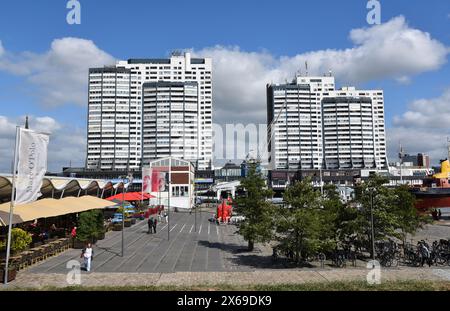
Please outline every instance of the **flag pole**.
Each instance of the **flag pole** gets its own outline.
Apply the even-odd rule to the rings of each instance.
[[[12,237],[11,236],[13,218],[14,206],[15,197],[16,181],[17,162],[18,154],[19,142],[18,144],[20,127],[18,125],[16,128],[16,135],[14,155],[14,165],[12,177],[12,190],[10,206],[9,224],[8,231],[8,238],[7,245],[6,258],[4,276],[4,283],[6,287],[8,280],[8,274],[10,254],[11,242]]]

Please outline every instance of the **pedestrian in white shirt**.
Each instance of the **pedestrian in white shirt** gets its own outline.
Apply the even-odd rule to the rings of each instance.
[[[93,250],[91,244],[89,242],[83,250],[81,256],[83,258],[84,262],[85,269],[89,272],[91,267],[91,262],[93,255]]]

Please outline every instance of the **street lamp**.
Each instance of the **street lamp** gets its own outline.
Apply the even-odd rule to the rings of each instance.
[[[121,239],[122,237],[121,246],[121,257],[124,257],[124,233],[125,227],[124,223],[125,217],[125,209],[124,205],[125,197],[125,180],[128,179],[128,183],[131,184],[133,179],[132,174],[129,173],[127,176],[120,176],[119,179],[122,179],[123,186],[122,197],[122,201],[121,205],[122,209],[122,228]]]
[[[374,262],[375,260],[375,244],[374,225],[374,218],[373,214],[374,202],[374,196],[376,191],[375,188],[371,187],[369,187],[370,197],[371,203],[370,207],[371,221],[371,227],[372,245],[372,258]]]

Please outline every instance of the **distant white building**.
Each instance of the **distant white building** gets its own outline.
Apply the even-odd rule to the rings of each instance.
[[[185,152],[176,152],[172,156],[187,156],[197,164],[199,169],[208,169],[212,164],[212,58],[194,58],[188,53],[174,53],[169,59],[130,59],[126,61],[118,61],[115,66],[100,68],[91,68],[89,72],[88,140],[86,168],[116,170],[139,169],[142,165],[141,160],[145,158],[144,149],[151,150],[152,146],[143,145],[152,142],[144,137],[145,130],[144,126],[148,126],[157,111],[163,112],[163,104],[169,107],[176,106],[173,112],[173,125],[178,117],[178,112],[180,104],[176,88],[172,88],[168,94],[162,86],[162,82],[182,84],[186,82],[186,91],[192,84],[196,84],[196,117],[188,127],[196,127],[196,146],[190,146]],[[155,111],[150,107],[144,108],[144,83],[147,87],[147,92],[151,92],[151,83],[159,83],[157,98],[158,106],[153,107],[160,109]],[[183,123],[187,124],[189,115],[195,110],[190,109],[191,98],[184,98],[186,112]],[[179,146],[170,147],[171,152],[176,150]],[[149,103],[152,99],[150,95],[146,99]],[[188,136],[192,135],[193,131],[189,131]],[[191,155],[196,153],[195,160]]]
[[[197,82],[148,82],[143,84],[143,122],[143,136],[142,140],[143,160],[144,165],[148,164],[151,160],[172,156],[173,157],[190,161],[195,164],[197,160],[201,158],[201,151],[199,147],[200,138],[199,131],[200,118],[198,101],[199,95],[199,91]]]
[[[309,77],[297,76],[292,83],[267,85],[268,136],[269,160],[271,169],[277,170],[316,169],[324,168],[331,169],[349,169],[353,168],[362,169],[381,169],[387,167],[386,142],[384,123],[384,109],[383,90],[358,90],[350,88],[335,89],[335,80],[333,76],[315,77]]]
[[[324,94],[322,101],[323,135],[324,147],[324,167],[330,169],[363,168],[372,168],[381,169],[387,167],[386,143],[384,113],[384,108],[383,91],[379,90],[357,90],[353,88],[344,88]]]

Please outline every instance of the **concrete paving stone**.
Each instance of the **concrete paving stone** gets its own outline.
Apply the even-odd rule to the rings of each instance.
[[[366,280],[369,269],[365,268],[366,262],[358,261],[357,266],[338,269],[327,265],[322,269],[317,262],[315,268],[298,268],[286,269],[279,266],[279,270],[270,263],[271,245],[256,245],[253,253],[246,252],[247,243],[236,233],[236,227],[231,225],[217,225],[208,221],[212,212],[202,212],[197,215],[197,230],[194,230],[194,214],[184,213],[171,213],[171,224],[170,241],[167,240],[167,224],[159,222],[157,234],[147,234],[147,221],[142,221],[124,231],[125,237],[125,257],[120,257],[122,232],[108,232],[105,239],[97,243],[94,247],[95,256],[92,265],[92,272],[81,272],[82,286],[107,286],[174,285],[227,284],[234,285],[261,284],[296,284],[308,282],[340,281],[347,280]],[[19,272],[16,280],[11,283],[11,287],[31,287],[54,286],[63,287],[68,286],[66,275],[70,270],[65,267],[69,260],[80,260],[80,250],[70,250]],[[381,280],[450,280],[450,267],[445,266],[428,268],[401,267],[381,270]],[[432,241],[450,237],[450,227],[438,225],[428,225],[413,237],[413,240],[427,239]]]

